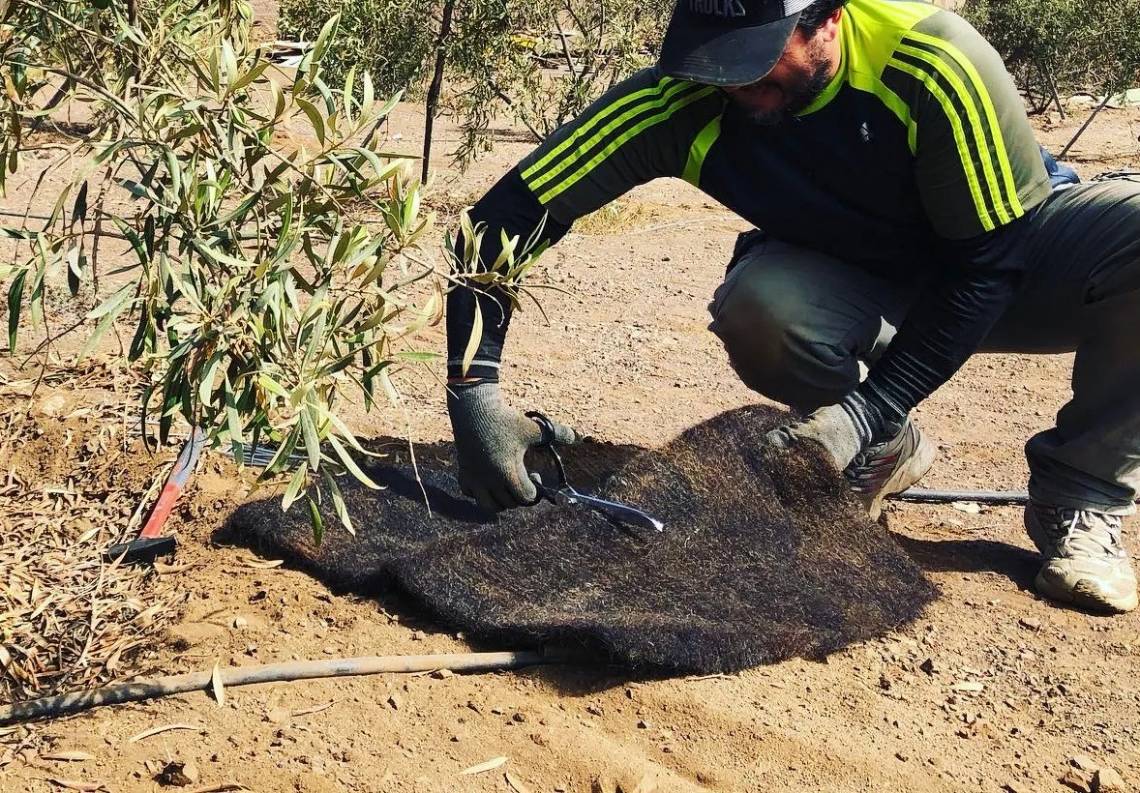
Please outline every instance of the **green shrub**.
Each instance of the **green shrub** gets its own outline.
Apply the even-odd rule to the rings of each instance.
[[[339,15],[340,21],[335,39],[322,65],[330,82],[342,82],[350,69],[370,74],[377,91],[384,95],[421,86],[435,42],[437,25],[432,4],[410,0],[284,0],[280,7],[278,26],[280,36],[297,41],[311,41],[331,17]]]
[[[967,0],[960,11],[998,50],[1038,111],[1044,110],[1052,99],[1051,80],[1060,93],[1087,92],[1100,93],[1117,91],[1132,85],[1140,78],[1140,0]]]

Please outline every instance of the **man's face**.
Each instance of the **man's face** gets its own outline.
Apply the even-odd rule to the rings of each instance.
[[[770,73],[757,82],[744,86],[724,88],[730,99],[754,121],[766,125],[778,124],[787,117],[807,107],[826,87],[838,67],[839,56],[837,32],[838,14],[810,37],[798,28],[794,31],[783,54]]]

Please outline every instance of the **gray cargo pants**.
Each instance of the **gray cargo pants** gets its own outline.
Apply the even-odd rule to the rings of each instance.
[[[1027,243],[1033,269],[1020,294],[981,347],[984,352],[1051,353],[1076,352],[1071,399],[1058,413],[1055,427],[1034,436],[1026,445],[1032,498],[1046,504],[1128,513],[1140,487],[1140,182],[1120,179],[1077,185],[1054,193],[1036,215]],[[860,362],[872,364],[890,342],[917,294],[915,286],[903,288],[832,257],[763,237],[739,252],[737,262],[713,297],[710,328],[724,343],[733,367],[746,385],[764,396],[803,411],[838,401],[860,382]]]

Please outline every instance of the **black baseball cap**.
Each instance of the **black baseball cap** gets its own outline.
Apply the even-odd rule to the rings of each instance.
[[[658,64],[663,74],[700,83],[722,86],[737,86],[753,83],[768,74],[782,55],[801,13],[814,0],[678,0],[664,39]]]

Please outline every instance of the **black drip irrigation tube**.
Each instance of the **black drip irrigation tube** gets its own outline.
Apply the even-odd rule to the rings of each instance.
[[[888,499],[903,502],[940,504],[962,502],[970,502],[993,505],[1026,505],[1029,501],[1028,491],[957,490],[941,490],[917,488],[911,488],[900,493],[888,496]]]
[[[958,490],[942,490],[918,488],[912,488],[887,497],[892,500],[911,503],[922,503],[941,504],[961,502],[971,502],[994,505],[1024,505],[1028,503],[1029,496],[1027,491]]]

